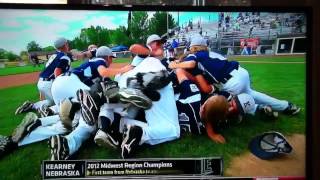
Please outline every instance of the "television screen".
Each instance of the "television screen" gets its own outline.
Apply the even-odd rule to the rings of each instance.
[[[220,9],[205,7],[164,7],[160,6],[118,7],[47,5],[32,5],[2,4],[0,12],[0,79],[0,172],[6,179],[39,178],[98,178],[115,176],[119,177],[146,178],[161,176],[165,178],[234,177],[282,177],[305,178],[306,120],[306,83],[308,56],[308,12],[303,9],[283,10],[242,8],[239,10],[231,7]]]

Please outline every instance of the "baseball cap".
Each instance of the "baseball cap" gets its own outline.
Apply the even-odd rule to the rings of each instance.
[[[206,40],[201,36],[199,35],[197,35],[191,38],[190,48],[192,46],[198,45],[199,46],[207,46]]]
[[[57,49],[62,47],[68,42],[67,39],[63,38],[64,37],[61,37],[57,38],[54,42],[54,47]]]
[[[106,46],[102,46],[98,48],[96,52],[96,57],[101,57],[110,56],[115,57],[110,48]]]
[[[256,110],[256,105],[254,100],[252,96],[251,96],[247,94],[243,93],[236,96],[235,97],[235,101],[240,112],[240,114],[244,115],[245,114],[249,114],[254,115]]]
[[[281,154],[287,154],[291,153],[292,149],[292,147],[281,133],[274,131],[270,131],[272,132],[266,132],[262,134],[255,137],[250,141],[249,146],[250,151],[256,156],[262,159],[266,160],[274,158],[280,155]]]
[[[146,46],[147,44],[147,46],[152,42],[157,41],[161,41],[163,44],[165,40],[158,35],[157,34],[153,34],[151,35],[147,38]]]

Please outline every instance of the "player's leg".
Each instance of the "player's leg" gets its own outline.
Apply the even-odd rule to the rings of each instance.
[[[64,134],[68,132],[68,131],[62,124],[58,115],[54,115],[56,116],[49,116],[42,120],[54,122],[55,120],[55,123],[50,125],[44,126],[40,126],[35,129],[28,135],[23,138],[18,144],[20,146],[22,146],[36,142],[42,141],[47,139],[55,135]]]
[[[79,123],[79,125],[68,135],[64,137],[67,139],[69,150],[69,154],[71,155],[77,151],[81,146],[83,142],[89,138],[91,134],[95,131],[96,127],[94,126],[90,126],[87,124],[85,122],[82,117],[83,116],[80,116]]]
[[[120,147],[121,140],[121,135],[119,132],[119,126],[121,117],[120,114],[114,112],[114,109],[110,109],[107,104],[103,104],[105,105],[101,106],[98,121],[98,130],[94,138],[95,143],[100,146],[116,148]]]
[[[241,93],[246,93],[252,96],[258,105],[259,104],[265,105],[269,105],[273,108],[271,109],[278,111],[282,111],[289,114],[295,114],[299,112],[300,108],[287,101],[277,99],[263,93],[253,90],[250,85],[250,80],[248,71],[241,67],[239,67],[239,69],[231,72],[232,78],[228,80],[228,82],[224,84],[222,90],[230,93],[234,95],[237,95]]]
[[[196,85],[195,83],[194,83],[190,80],[187,79],[180,82],[181,89],[180,87],[180,94],[179,98],[176,102],[177,107],[179,115],[178,119],[179,119],[180,130],[182,134],[183,133],[201,134],[204,129],[199,113],[201,104],[201,96],[200,91]]]
[[[62,134],[66,132],[59,121],[59,117],[58,115],[54,116],[51,116],[43,118],[39,118],[33,113],[28,113],[24,118],[22,121],[14,131],[12,135],[7,137],[5,136],[1,136],[0,141],[0,156],[6,154],[10,151],[11,152],[19,146],[22,146],[47,139],[52,136],[58,134]],[[50,123],[48,122],[55,123],[48,126],[44,126],[42,125],[47,125]]]
[[[48,142],[50,150],[51,156],[51,160],[63,160],[67,159],[73,154],[78,151],[84,141],[88,139],[90,136],[95,130],[95,126],[90,126],[84,122],[84,121],[81,115],[79,121],[79,124],[71,133],[66,136],[60,135],[51,136]]]
[[[53,105],[53,99],[51,93],[51,91],[52,81],[44,81],[40,79],[38,80],[37,86],[40,93],[41,94],[45,96],[45,100],[42,100],[35,103],[33,103],[29,101],[25,101],[22,105],[17,108],[15,114],[19,114],[25,112],[27,112],[33,110],[37,110],[41,108],[39,107],[45,106],[49,106]]]
[[[45,99],[34,104],[33,108],[35,109],[39,109],[42,106],[52,106],[54,102],[53,99],[51,92],[51,89],[53,81],[47,81],[39,80],[37,85],[38,87],[39,92],[43,95]]]

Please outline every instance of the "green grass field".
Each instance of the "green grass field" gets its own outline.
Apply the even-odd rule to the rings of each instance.
[[[232,158],[248,151],[247,146],[249,141],[256,135],[263,132],[273,130],[278,131],[286,135],[297,133],[305,134],[305,126],[306,120],[305,111],[306,86],[305,73],[306,64],[263,64],[241,63],[241,66],[246,68],[250,73],[253,88],[259,91],[264,92],[280,99],[287,99],[299,105],[303,109],[299,115],[292,117],[281,114],[277,120],[273,121],[259,118],[259,116],[255,117],[249,117],[240,124],[232,126],[224,130],[223,134],[227,140],[227,144],[216,144],[211,141],[205,136],[195,136],[187,135],[178,140],[143,149],[137,154],[137,158],[141,158],[145,157],[152,158],[175,157],[211,157],[222,156],[224,160],[224,164],[225,168],[229,166]],[[0,159],[0,169],[1,179],[41,179],[40,170],[40,165],[42,160],[48,159],[49,155],[49,149],[45,141],[20,148],[4,158]],[[0,90],[0,134],[9,135],[14,128],[22,120],[23,115],[14,116],[14,112],[16,107],[25,100],[36,100],[38,96],[37,90],[35,85],[27,85],[19,87],[9,88]],[[119,158],[119,153],[113,150],[99,147],[90,141],[82,147],[77,157],[79,159],[92,159]],[[285,56],[287,57],[276,58],[280,61],[293,61],[306,62],[303,57],[298,58]],[[248,57],[246,59],[255,60],[274,61],[270,58],[256,57]]]
[[[35,67],[31,65],[27,65],[22,67],[12,67],[0,68],[0,76],[2,76],[18,74],[28,73],[42,71],[44,68],[44,64],[41,64],[38,68],[38,66]],[[127,58],[116,58],[115,60],[114,58],[114,63],[122,63],[129,62],[129,59]],[[84,61],[74,61],[71,66],[74,68],[74,67],[78,67]]]

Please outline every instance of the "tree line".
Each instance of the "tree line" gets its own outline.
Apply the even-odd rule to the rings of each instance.
[[[168,18],[166,12],[155,12],[150,19],[148,16],[148,13],[144,11],[137,11],[131,12],[131,10],[128,14],[128,18],[127,27],[121,26],[115,29],[110,29],[100,26],[85,28],[81,29],[80,34],[73,39],[69,41],[70,49],[85,50],[91,44],[95,44],[99,46],[106,45],[110,47],[118,45],[122,45],[129,46],[134,43],[139,43],[144,44],[149,34],[157,34],[161,35],[167,33],[167,18],[168,20],[168,28],[171,29],[178,25],[177,24],[171,14],[168,14]],[[26,51],[22,51],[19,55],[15,54],[12,52],[0,49],[0,59],[16,60],[20,56],[24,56],[30,52],[35,51],[39,51],[50,52],[55,50],[53,46],[41,47],[36,41],[32,41],[27,44]]]

